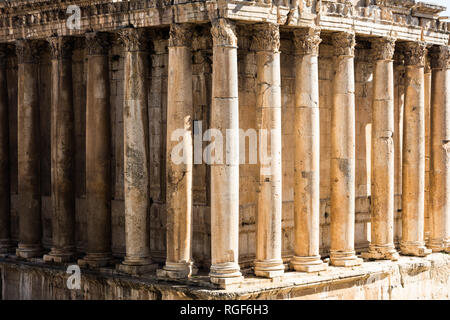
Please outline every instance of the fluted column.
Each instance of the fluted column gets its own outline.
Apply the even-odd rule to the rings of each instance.
[[[393,135],[394,129],[394,82],[393,59],[395,48],[395,38],[381,38],[372,41],[372,46],[374,65],[373,98],[372,102],[371,167],[371,240],[368,252],[363,254],[363,258],[374,259],[383,259],[398,260],[398,254],[395,249],[394,242],[394,197],[395,191],[394,178],[394,158],[395,160]]]
[[[167,130],[166,166],[167,178],[166,200],[167,216],[167,256],[164,268],[158,271],[158,275],[162,277],[179,278],[188,278],[197,270],[193,267],[192,252],[192,183],[193,161],[193,133],[192,129],[193,119],[192,57],[192,27],[188,25],[172,24],[170,29],[169,50],[168,83]],[[176,152],[176,146],[180,143],[177,136],[172,136],[178,130],[182,130],[183,140],[183,159],[174,159],[181,156]]]
[[[402,239],[400,244],[401,252],[406,255],[423,256],[427,255],[431,251],[425,247],[424,238],[424,199],[425,177],[425,121],[424,70],[425,56],[427,51],[425,43],[419,42],[410,42],[404,45],[404,49],[406,72],[404,119],[403,148],[402,209]]]
[[[210,272],[210,278],[212,282],[224,287],[240,282],[242,278],[238,262],[239,236],[239,132],[238,79],[237,52],[237,39],[234,22],[224,19],[212,20],[211,32],[213,39],[213,77],[211,121],[211,128],[218,129],[226,139],[227,158],[211,164],[211,244],[212,264]]]
[[[11,245],[10,198],[10,183],[9,138],[9,120],[8,103],[7,86],[6,63],[7,58],[6,49],[6,45],[0,43],[0,254],[4,254],[10,252],[12,248]]]
[[[292,268],[298,271],[310,272],[323,271],[327,266],[320,258],[319,250],[320,244],[320,126],[319,93],[318,60],[320,40],[320,28],[308,28],[294,31],[296,83],[295,100],[295,122],[294,126],[295,140],[295,155],[294,172],[295,176],[294,199],[295,243],[294,256],[291,262]]]
[[[52,248],[50,253],[44,256],[44,261],[61,263],[75,260],[75,187],[74,183],[75,155],[75,134],[72,77],[72,54],[73,44],[71,38],[63,37],[53,37],[48,39],[52,54],[51,112],[51,162],[52,198]]]
[[[108,34],[93,32],[86,34],[86,44],[88,49],[87,76],[86,135],[86,183],[87,205],[87,255],[78,263],[83,266],[98,267],[108,265],[111,259],[111,160],[110,99],[109,66],[108,51],[109,47]]]
[[[256,256],[254,269],[255,275],[270,278],[282,276],[284,272],[284,264],[281,256],[282,218],[282,200],[281,143],[281,84],[280,61],[280,42],[279,25],[270,23],[266,23],[254,26],[253,46],[256,51],[257,77],[257,122],[261,140],[265,138],[267,143],[260,144],[259,181],[257,209]]]
[[[125,239],[126,253],[123,263],[118,265],[118,270],[132,275],[141,274],[156,269],[156,265],[152,264],[150,253],[150,235],[149,214],[150,206],[149,183],[149,156],[148,135],[149,122],[148,115],[148,88],[147,83],[148,57],[148,41],[145,29],[137,29],[129,28],[118,32],[125,49],[124,84],[124,110],[123,114],[124,128],[124,185],[125,219]]]
[[[356,257],[354,249],[355,214],[355,95],[354,58],[355,34],[342,32],[333,35],[333,40],[335,60],[335,75],[333,85],[333,103],[331,115],[331,238],[330,261],[333,266],[352,266],[361,264],[362,260]]]
[[[431,90],[431,157],[430,180],[430,234],[428,246],[434,252],[445,251],[450,253],[450,48],[447,46],[434,47],[431,53],[432,81]]]
[[[36,41],[28,40],[16,40],[16,49],[18,61],[18,170],[19,216],[19,244],[16,252],[17,256],[24,258],[30,258],[40,256],[42,252],[41,196],[40,191],[40,126],[39,103],[39,90],[38,86],[39,70],[38,64],[39,60],[39,48],[40,44]]]

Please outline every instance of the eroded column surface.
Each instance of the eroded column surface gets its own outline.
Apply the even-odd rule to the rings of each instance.
[[[294,254],[291,265],[294,270],[308,272],[314,272],[324,270],[327,266],[320,258],[319,250],[320,242],[320,126],[319,93],[318,60],[320,40],[320,29],[316,28],[302,29],[294,31],[296,83],[295,125],[295,157],[294,170],[295,174],[294,201],[295,241]]]
[[[86,43],[88,51],[87,74],[86,137],[86,184],[87,206],[87,255],[77,263],[83,266],[98,267],[107,265],[111,260],[111,159],[110,100],[109,67],[108,54],[109,45],[108,34],[95,32],[86,34]]]
[[[434,47],[431,52],[432,80],[431,91],[431,157],[430,180],[430,237],[428,246],[434,252],[438,252],[443,251],[450,252],[450,48],[446,46]]]
[[[258,200],[257,206],[256,257],[254,268],[255,275],[272,278],[281,276],[284,272],[284,267],[281,255],[282,217],[282,183],[281,160],[281,85],[280,62],[280,39],[279,28],[277,24],[268,23],[254,26],[253,45],[256,51],[257,77],[257,121],[260,137],[264,142],[260,143]]]
[[[0,47],[0,254],[4,254],[10,252],[12,248],[11,243],[11,237],[10,198],[10,183],[9,150],[9,118],[8,105],[7,86],[6,63],[7,56],[6,49],[6,45],[1,44]]]
[[[40,256],[42,252],[41,196],[40,191],[40,133],[39,92],[38,85],[39,71],[38,67],[40,42],[29,40],[16,40],[16,49],[18,61],[18,175],[19,211],[19,244],[16,252],[17,256],[24,258],[30,258]]]
[[[73,39],[65,37],[54,37],[47,39],[50,45],[52,56],[51,111],[51,156],[52,204],[52,248],[50,253],[44,256],[44,261],[62,263],[74,260],[76,251],[75,246],[75,184],[74,180],[75,158],[75,134],[72,79],[72,61]]]
[[[354,60],[355,34],[341,32],[333,35],[333,40],[335,60],[335,74],[333,84],[333,103],[331,115],[331,235],[330,264],[337,266],[352,266],[361,264],[362,260],[355,255],[354,246],[355,218],[355,95]]]
[[[425,43],[419,42],[411,42],[404,45],[404,54],[406,70],[405,96],[403,136],[402,201],[402,239],[400,245],[401,253],[406,255],[425,256],[432,251],[425,247],[424,236],[424,210],[425,166],[425,104],[424,81],[424,70],[425,56],[427,51]]]
[[[394,178],[394,158],[395,160],[393,135],[394,129],[394,82],[393,57],[395,49],[395,38],[381,38],[372,41],[372,47],[374,63],[373,99],[372,104],[371,165],[371,241],[368,252],[362,255],[366,259],[383,259],[398,260],[398,254],[395,249],[394,242],[394,197],[395,191]]]
[[[196,271],[193,265],[192,256],[192,188],[193,156],[193,99],[192,76],[192,51],[191,47],[192,37],[192,28],[188,25],[172,24],[170,29],[169,50],[167,129],[166,169],[167,185],[166,193],[167,223],[167,256],[164,268],[158,271],[158,276],[174,278],[188,278]],[[181,153],[177,146],[180,144],[180,139],[182,139],[183,149]]]
[[[141,274],[155,269],[156,265],[152,264],[150,253],[150,235],[149,214],[150,206],[149,183],[149,170],[148,121],[148,88],[147,84],[148,62],[148,40],[145,29],[130,29],[119,31],[119,36],[125,47],[124,88],[124,110],[123,114],[124,128],[124,184],[125,218],[125,236],[126,254],[123,262],[117,266],[120,271],[131,274]]]
[[[241,282],[242,278],[238,262],[239,236],[239,132],[238,84],[237,39],[234,23],[225,19],[218,19],[213,21],[211,31],[213,39],[213,88],[211,118],[211,128],[219,130],[226,142],[226,146],[221,146],[226,152],[223,159],[211,164],[211,246],[212,264],[210,272],[210,281],[224,287]]]

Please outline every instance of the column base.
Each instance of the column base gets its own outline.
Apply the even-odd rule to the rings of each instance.
[[[52,248],[50,253],[43,256],[43,259],[45,263],[58,263],[58,264],[71,262],[75,262],[77,257],[76,256],[75,248],[71,247],[73,248],[63,249]]]
[[[347,267],[358,266],[362,264],[363,263],[363,259],[359,258],[356,256],[354,251],[347,252],[337,251],[331,251],[330,256],[330,264],[334,266],[341,267]]]
[[[279,260],[256,260],[254,263],[254,274],[259,277],[272,278],[274,278],[283,277],[285,268],[282,260],[281,259]]]
[[[428,243],[427,247],[433,251],[431,252],[450,252],[450,241],[442,240],[432,240]]]
[[[16,250],[16,256],[20,258],[29,259],[38,257],[42,256],[43,250],[42,251],[42,246],[39,244],[28,245],[26,244],[19,244],[17,249]]]
[[[404,255],[411,256],[424,257],[430,254],[433,250],[426,248],[423,242],[402,242],[400,245],[400,249],[402,254]]]
[[[134,276],[139,276],[141,275],[150,273],[154,271],[158,268],[158,264],[154,264],[150,258],[144,259],[142,259],[142,261],[135,260],[131,261],[127,261],[127,257],[121,264],[117,264],[116,266],[116,270],[121,273],[123,273]]]
[[[399,255],[397,251],[395,249],[394,245],[382,246],[370,245],[369,247],[369,251],[361,254],[362,258],[369,260],[387,260],[396,261],[399,259]]]
[[[89,268],[99,268],[108,266],[113,264],[114,260],[111,254],[110,253],[106,253],[92,254],[88,253],[84,258],[78,260],[77,263],[80,267]]]
[[[244,278],[241,273],[239,265],[236,263],[225,263],[221,264],[212,265],[210,271],[210,275],[209,273],[211,283],[215,284],[222,289],[226,289],[238,287]]]
[[[161,269],[157,270],[157,278],[180,279],[185,279],[189,278],[193,275],[197,274],[198,268],[191,262],[184,263],[169,262],[167,260],[165,266]]]
[[[326,270],[328,268],[328,264],[324,262],[320,259],[320,256],[310,256],[306,257],[294,256],[291,261],[291,268],[296,271],[311,273],[314,272],[318,272]]]

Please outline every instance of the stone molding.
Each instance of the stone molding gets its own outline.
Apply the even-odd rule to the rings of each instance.
[[[423,42],[408,42],[404,44],[403,43],[404,61],[405,65],[408,66],[419,66],[424,67],[425,65],[425,60],[427,52],[427,47],[425,43]]]
[[[127,52],[148,51],[149,49],[148,33],[146,29],[142,28],[134,29],[136,28],[126,28],[128,29],[123,29],[118,32],[119,39],[124,46]]]
[[[48,43],[49,43],[52,59],[63,60],[70,60],[72,57],[72,55],[74,47],[74,43],[73,38],[69,37],[59,37],[55,36],[47,39]]]
[[[389,38],[377,38],[372,40],[372,48],[373,56],[374,60],[378,61],[381,60],[393,60],[395,51],[395,47],[396,39],[392,37],[387,37]]]
[[[301,55],[319,55],[319,48],[322,41],[320,37],[321,29],[319,28],[305,28],[299,29],[294,31],[294,38],[293,38],[296,54]]]
[[[450,68],[450,47],[448,46],[435,46],[430,49],[430,58],[431,68],[434,69],[438,69],[442,70]]]
[[[215,19],[210,23],[212,23],[211,32],[213,39],[214,46],[222,46],[237,47],[237,39],[236,28],[235,23],[227,19],[219,18],[220,19]]]
[[[21,39],[16,41],[16,52],[19,64],[26,63],[38,63],[39,61],[40,54],[42,47],[41,42],[36,40],[31,40]]]
[[[333,39],[334,51],[335,56],[354,56],[355,48],[356,44],[355,35],[354,33],[344,32],[338,32],[333,35]]]
[[[258,24],[254,26],[254,32],[252,44],[253,48],[257,51],[279,52],[280,46],[280,35],[279,28],[278,24],[268,23]]]
[[[89,32],[91,33],[86,33],[86,46],[88,50],[88,55],[107,55],[109,51],[110,43],[110,38],[108,33],[100,32]]]
[[[187,24],[172,24],[170,25],[169,40],[169,46],[172,47],[191,47],[192,45],[193,30],[191,25]]]

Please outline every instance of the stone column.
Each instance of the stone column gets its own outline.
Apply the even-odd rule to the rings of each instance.
[[[65,37],[52,37],[48,39],[52,54],[51,112],[51,169],[52,191],[52,248],[50,253],[44,256],[44,261],[61,263],[75,260],[75,245],[75,185],[74,180],[75,158],[75,135],[72,80],[72,57],[73,43],[71,38]]]
[[[446,46],[434,47],[431,53],[432,79],[431,94],[431,153],[430,188],[430,237],[428,246],[434,252],[445,251],[450,253],[450,49],[447,45]]]
[[[100,267],[107,265],[111,262],[111,148],[110,111],[111,113],[110,101],[109,64],[108,54],[109,44],[107,33],[94,32],[86,34],[86,42],[88,50],[87,73],[86,133],[86,183],[87,205],[87,255],[78,262],[81,266]]]
[[[6,49],[6,45],[0,43],[0,254],[5,254],[10,252],[12,248],[11,246],[10,211],[10,178],[9,155],[9,120],[8,103],[7,86],[6,63],[7,58]]]
[[[363,254],[364,259],[381,259],[398,260],[399,256],[395,249],[394,242],[394,199],[395,191],[394,158],[395,160],[393,135],[394,129],[394,78],[393,57],[395,49],[395,38],[380,38],[372,41],[372,46],[374,66],[373,96],[372,105],[371,166],[371,241],[368,252]]]
[[[360,265],[363,261],[355,256],[354,245],[355,217],[355,95],[354,60],[355,34],[342,32],[333,35],[335,62],[335,74],[333,86],[333,103],[331,115],[331,236],[330,263],[335,266],[349,266]]]
[[[16,252],[17,256],[24,258],[31,258],[40,256],[42,252],[41,200],[40,187],[40,127],[39,94],[38,82],[39,74],[39,42],[30,40],[16,40],[16,47],[18,62],[18,170],[19,216],[19,244]]]
[[[257,207],[256,256],[254,268],[255,275],[269,278],[280,277],[284,272],[284,266],[281,254],[282,248],[282,181],[281,158],[281,90],[280,55],[280,42],[279,25],[270,23],[266,23],[254,26],[253,46],[256,51],[257,77],[257,120],[260,139],[264,139],[268,143],[260,143],[259,182]]]
[[[403,153],[402,202],[402,239],[400,245],[401,252],[406,255],[425,256],[432,251],[425,247],[424,238],[424,199],[425,177],[425,119],[424,74],[424,67],[426,52],[426,44],[419,42],[408,42],[404,47],[406,73],[404,118]]]
[[[296,79],[295,118],[294,130],[295,136],[295,155],[294,172],[295,176],[294,199],[295,243],[294,256],[291,262],[292,268],[297,271],[312,272],[325,270],[327,266],[320,258],[319,250],[320,244],[320,124],[318,64],[319,46],[321,42],[319,28],[294,30],[295,60]]]
[[[226,158],[211,164],[211,242],[212,264],[210,272],[210,281],[223,287],[241,282],[242,278],[238,262],[239,236],[239,132],[238,77],[237,54],[237,38],[234,23],[225,19],[212,20],[211,32],[213,39],[213,88],[211,118],[211,128],[219,130],[226,141]]]
[[[158,276],[173,278],[189,278],[195,270],[193,266],[192,253],[192,193],[193,151],[193,99],[192,76],[192,30],[190,25],[172,24],[170,30],[169,49],[167,123],[166,173],[167,183],[166,195],[167,229],[167,254],[165,266],[162,270],[158,270]],[[183,150],[182,154],[176,151],[182,135]]]
[[[124,186],[125,208],[125,234],[126,254],[123,262],[117,266],[118,270],[129,274],[138,275],[156,269],[156,265],[152,264],[150,253],[150,230],[149,219],[150,207],[149,180],[148,111],[148,88],[147,83],[149,63],[147,34],[144,29],[136,29],[130,28],[119,31],[119,36],[125,47],[124,88],[125,101],[123,114],[124,128]]]

